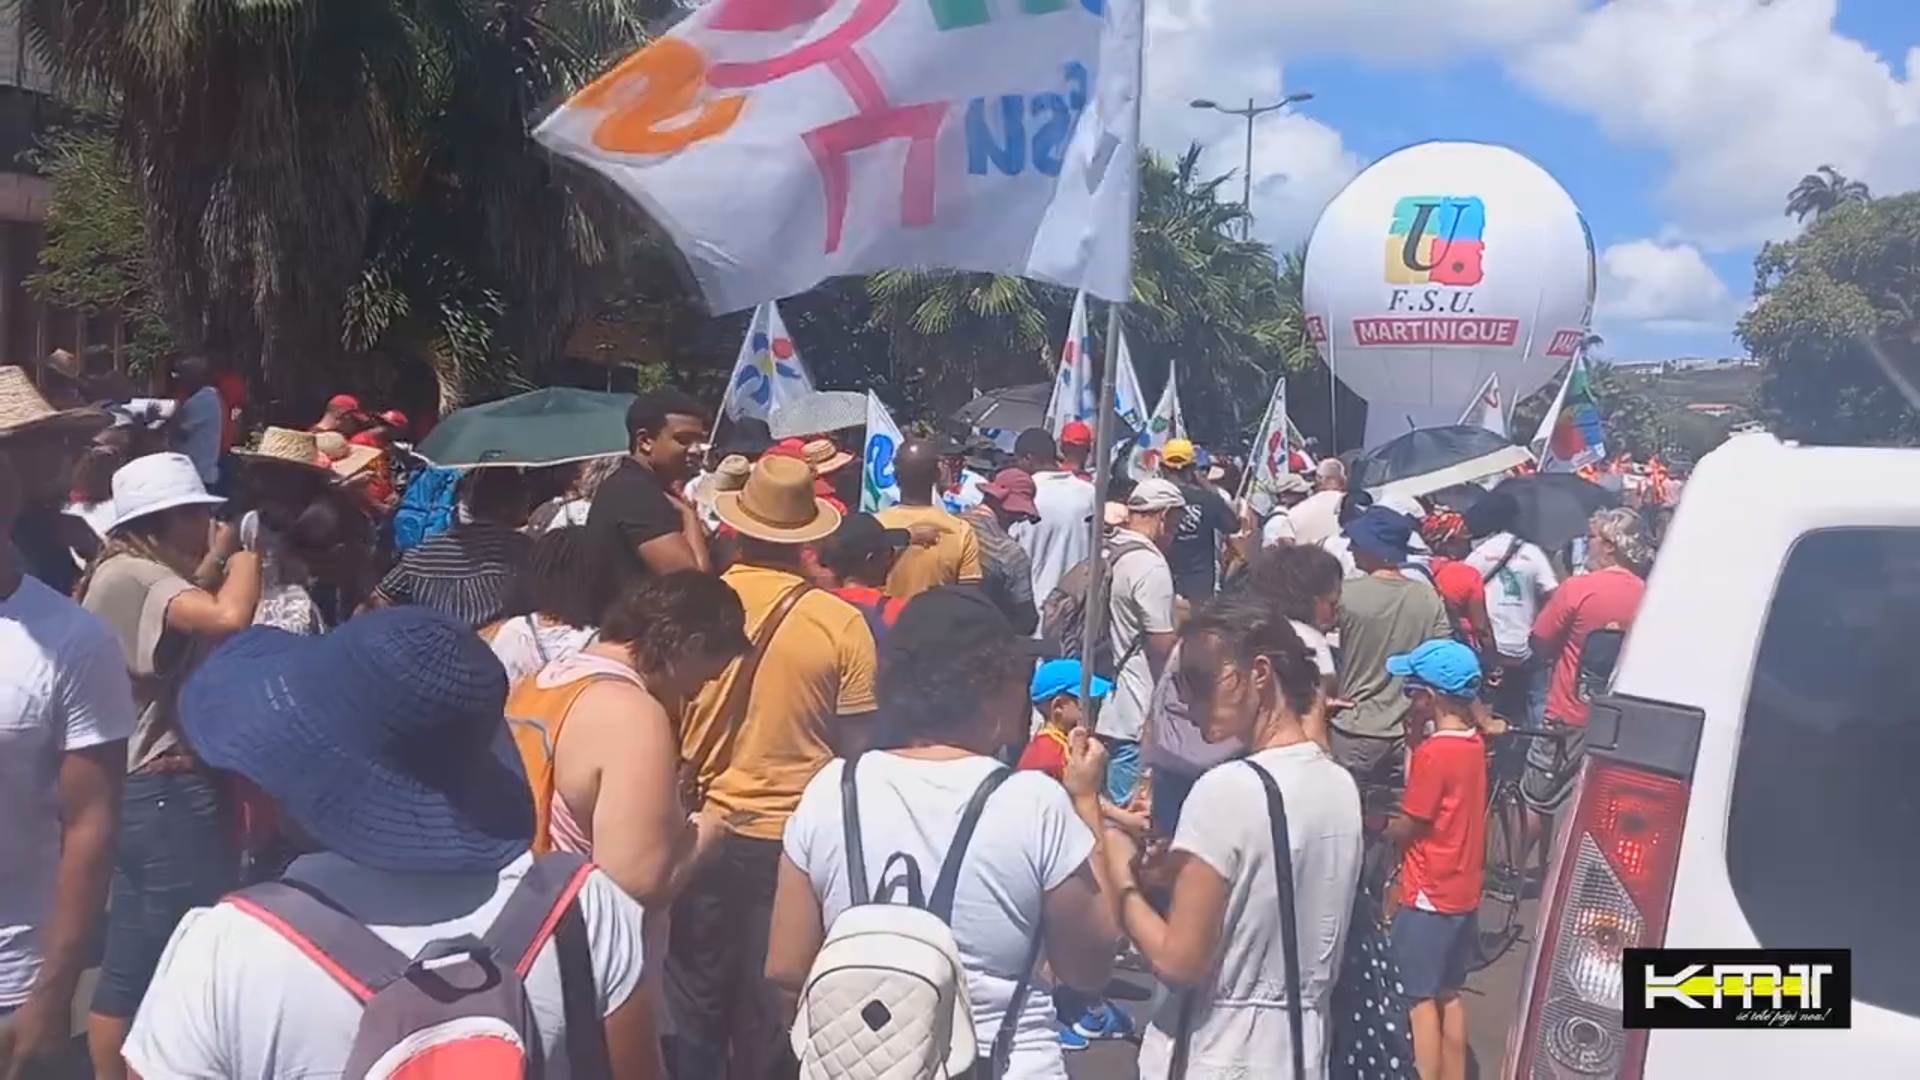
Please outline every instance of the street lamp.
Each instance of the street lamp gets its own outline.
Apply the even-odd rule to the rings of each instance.
[[[1260,105],[1250,98],[1245,107],[1226,107],[1210,99],[1195,99],[1190,104],[1192,108],[1213,111],[1244,118],[1246,123],[1245,164],[1243,175],[1243,238],[1250,235],[1251,219],[1251,178],[1254,142],[1254,122],[1261,116],[1313,99],[1314,94],[1306,91],[1288,95],[1276,102]]]

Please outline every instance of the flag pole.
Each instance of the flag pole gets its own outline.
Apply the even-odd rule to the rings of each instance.
[[[1084,613],[1081,658],[1080,701],[1094,705],[1082,711],[1082,725],[1092,735],[1098,708],[1092,697],[1094,645],[1107,630],[1109,610],[1109,575],[1104,553],[1104,511],[1111,483],[1115,369],[1122,326],[1123,302],[1109,302],[1105,358],[1098,387],[1095,426],[1095,506],[1088,526],[1092,537],[1091,574]],[[1135,19],[1140,36],[1132,56],[1132,99],[1127,105],[1135,149],[1133,159],[1124,165],[1134,171],[1125,219],[1128,283],[1130,294],[1134,232],[1138,216],[1140,163],[1137,149],[1144,93],[1144,64],[1145,0],[1123,0],[1107,4],[1105,17]],[[1123,16],[1119,14],[1122,8],[1132,8]]]

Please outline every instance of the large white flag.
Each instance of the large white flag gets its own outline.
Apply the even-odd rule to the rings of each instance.
[[[1474,401],[1463,414],[1459,424],[1467,426],[1480,427],[1504,438],[1508,438],[1508,427],[1503,407],[1497,372],[1488,378]]]
[[[758,306],[748,328],[731,375],[722,405],[725,414],[735,420],[751,417],[765,420],[783,404],[813,389],[809,374],[785,327],[776,304],[769,301]]]
[[[871,513],[899,502],[899,491],[894,462],[898,449],[903,441],[900,431],[882,402],[868,390],[867,405],[866,440],[863,455],[860,510]]]
[[[1046,422],[1049,431],[1057,440],[1068,423],[1076,421],[1092,423],[1098,384],[1091,370],[1092,339],[1089,330],[1085,291],[1076,295],[1067,336],[1062,348],[1059,366],[1047,407]]]
[[[544,146],[597,170],[643,206],[684,255],[710,307],[726,312],[803,291],[831,277],[903,267],[934,267],[1013,274],[1085,289],[1114,302],[1128,299],[1145,0],[707,0],[673,28],[576,94],[540,124],[534,135]]]
[[[1283,374],[1277,380],[1266,411],[1251,448],[1245,482],[1249,491],[1259,490],[1263,487],[1270,489],[1279,477],[1289,472],[1290,452],[1298,437],[1287,411],[1287,380]]]
[[[1170,363],[1167,382],[1157,403],[1144,426],[1140,428],[1129,461],[1129,468],[1136,479],[1145,478],[1157,463],[1159,454],[1170,438],[1187,437],[1177,391],[1177,363]]]
[[[1109,362],[1115,365],[1110,380],[1113,387],[1115,413],[1131,431],[1138,432],[1147,429],[1150,413],[1130,353],[1124,330],[1118,337],[1117,344],[1109,349]]]

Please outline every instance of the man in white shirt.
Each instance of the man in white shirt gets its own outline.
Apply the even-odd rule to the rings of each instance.
[[[225,409],[213,384],[211,365],[205,357],[191,354],[181,358],[173,367],[176,383],[185,396],[169,421],[170,443],[173,449],[191,459],[208,490],[216,490],[218,486],[222,435],[225,419]]]
[[[1340,511],[1347,489],[1347,475],[1345,467],[1337,458],[1325,458],[1316,466],[1315,492],[1288,512],[1298,542],[1302,544],[1319,544],[1341,534]]]
[[[1139,483],[1127,499],[1128,522],[1115,531],[1106,548],[1111,575],[1109,610],[1111,645],[1117,669],[1115,689],[1098,714],[1095,730],[1109,749],[1108,799],[1124,807],[1132,798],[1140,775],[1139,744],[1149,712],[1153,689],[1165,669],[1175,644],[1175,594],[1171,570],[1164,552],[1172,542],[1177,516],[1186,505],[1178,485],[1155,477]]]
[[[1297,474],[1288,473],[1279,477],[1269,485],[1274,507],[1261,527],[1261,546],[1267,548],[1299,542],[1298,530],[1291,516],[1294,509],[1309,497],[1311,490],[1305,478]]]
[[[127,668],[110,629],[78,604],[24,573],[11,544],[0,541],[0,700],[0,1077],[28,1076],[69,1043],[72,1004],[91,941],[105,910],[126,760],[126,742],[134,729],[135,711]],[[19,481],[0,436],[0,539],[8,535],[22,500]]]
[[[1034,479],[1036,521],[1016,525],[1009,531],[1027,553],[1031,564],[1034,603],[1043,606],[1066,571],[1092,555],[1092,517],[1096,509],[1095,485],[1074,471],[1062,470],[1054,440],[1044,429],[1036,428],[1022,432],[1015,444],[1015,466],[1030,473]]]
[[[1495,490],[1477,501],[1464,515],[1469,534],[1477,540],[1465,563],[1480,572],[1486,584],[1486,603],[1498,653],[1495,711],[1502,716],[1526,718],[1534,727],[1543,722],[1549,669],[1532,665],[1530,637],[1534,620],[1560,582],[1550,560],[1543,550],[1512,532],[1519,508],[1511,496]]]

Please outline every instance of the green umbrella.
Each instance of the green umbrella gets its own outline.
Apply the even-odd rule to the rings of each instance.
[[[561,387],[550,387],[458,410],[444,418],[416,448],[418,455],[442,467],[543,467],[628,452],[630,446],[625,417],[633,396]]]

